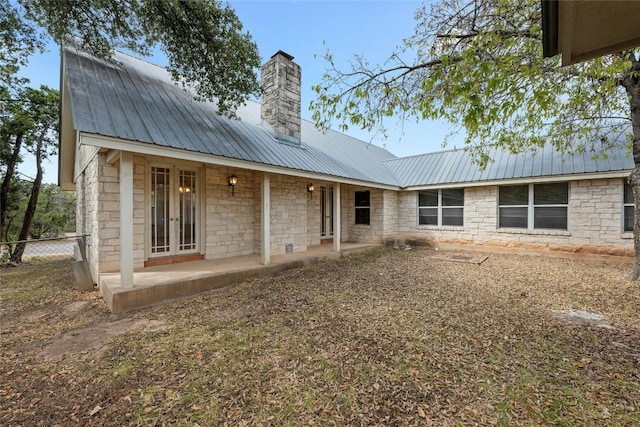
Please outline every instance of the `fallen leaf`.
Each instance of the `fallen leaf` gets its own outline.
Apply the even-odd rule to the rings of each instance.
[[[422,408],[421,406],[418,406],[417,412],[418,412],[419,417],[424,418],[426,418],[426,414]]]

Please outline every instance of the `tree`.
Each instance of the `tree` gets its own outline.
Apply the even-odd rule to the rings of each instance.
[[[201,99],[215,101],[221,114],[233,115],[236,108],[250,96],[259,94],[259,86],[256,71],[260,64],[257,47],[249,33],[243,31],[243,27],[232,8],[215,0],[96,0],[74,1],[44,0],[18,0],[24,9],[24,22],[39,24],[56,41],[79,38],[84,48],[101,57],[109,58],[113,48],[125,48],[146,56],[158,43],[169,59],[169,69],[175,81],[187,86],[193,85]],[[9,0],[0,0],[0,5]]]
[[[75,230],[75,209],[76,203],[75,192],[63,191],[55,184],[43,183],[39,195],[36,211],[30,231],[30,238],[36,239],[61,236],[66,231],[71,231]]]
[[[37,206],[44,172],[43,173],[42,160],[55,153],[57,136],[59,92],[43,85],[39,90],[27,89],[25,97],[28,101],[28,112],[31,116],[33,125],[25,134],[27,146],[36,159],[36,176],[32,186],[30,196],[25,210],[21,229],[17,241],[24,241],[29,237]],[[26,243],[18,243],[11,255],[11,261],[20,264]]]
[[[9,193],[5,207],[5,219],[2,230],[2,243],[16,241],[19,233],[26,204],[30,194],[31,182],[21,179],[13,178],[9,186]],[[0,256],[0,261],[5,259]],[[14,250],[12,246],[11,251]]]
[[[0,153],[0,167],[4,172],[0,186],[0,239],[8,240],[8,236],[4,231],[12,229],[7,225],[7,214],[18,196],[12,192],[19,190],[22,186],[15,185],[16,168],[21,159],[21,153],[25,150],[30,152],[35,156],[37,172],[31,187],[29,200],[25,207],[20,230],[16,240],[24,240],[29,237],[31,225],[35,215],[43,174],[42,161],[55,152],[56,146],[55,142],[57,135],[59,94],[57,90],[43,86],[38,90],[30,88],[25,88],[18,91],[20,101],[10,100],[5,103],[5,115],[1,117],[0,126],[0,141],[2,149]],[[17,245],[12,257],[13,262],[20,262],[24,246]],[[15,220],[15,213],[11,218]]]
[[[630,278],[640,279],[640,50],[620,52],[566,68],[561,67],[559,57],[543,59],[540,0],[442,0],[422,7],[416,12],[416,31],[382,66],[371,66],[364,57],[356,57],[347,71],[337,68],[330,53],[325,56],[330,66],[321,83],[314,87],[318,99],[310,104],[317,126],[326,127],[337,121],[343,130],[352,125],[371,130],[382,130],[385,119],[393,116],[405,120],[446,119],[465,132],[465,146],[482,168],[491,160],[489,154],[494,147],[516,153],[551,144],[558,150],[569,154],[589,150],[602,157],[612,145],[621,144],[628,146],[636,166],[629,178],[635,200],[634,239],[636,258]]]
[[[20,78],[17,74],[20,67],[25,66],[28,62],[29,57],[35,53],[44,49],[44,38],[33,23],[25,20],[19,9],[8,0],[0,0],[0,85],[5,89],[2,94],[2,99],[7,99],[10,94],[9,92],[26,83],[25,79]]]
[[[0,92],[6,96],[0,104],[2,111],[0,116],[0,169],[3,173],[2,179],[0,183],[0,241],[4,236],[5,224],[8,207],[8,200],[11,196],[11,191],[18,164],[23,160],[21,156],[28,134],[35,128],[34,116],[30,114],[28,97],[32,90],[26,89],[19,90],[15,99],[11,96],[8,89],[0,87]]]

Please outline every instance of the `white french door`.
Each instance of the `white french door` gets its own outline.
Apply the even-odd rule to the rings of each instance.
[[[325,238],[333,236],[334,232],[333,207],[334,200],[334,192],[332,187],[321,186],[320,191],[321,223],[321,237]]]
[[[151,166],[150,173],[149,225],[150,249],[149,257],[167,256],[199,252],[199,248],[198,181],[198,175],[196,170],[171,166]]]

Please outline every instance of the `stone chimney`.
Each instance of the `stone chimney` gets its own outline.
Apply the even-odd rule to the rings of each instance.
[[[301,67],[292,61],[294,57],[280,50],[266,63],[261,67],[262,81],[262,91],[261,118],[275,130],[277,138],[292,143],[299,144],[301,136]]]

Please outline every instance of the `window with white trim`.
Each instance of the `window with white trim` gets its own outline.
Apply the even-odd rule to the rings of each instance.
[[[530,184],[499,187],[499,209],[498,228],[546,229],[567,230],[568,218],[568,182],[552,183]]]
[[[423,225],[446,226],[463,226],[464,214],[464,188],[460,189],[425,190],[419,192],[418,211],[418,224]]]
[[[624,185],[623,208],[623,232],[633,232],[634,214],[634,206],[633,193],[631,185],[624,178]]]

